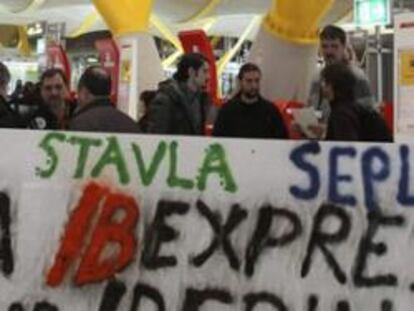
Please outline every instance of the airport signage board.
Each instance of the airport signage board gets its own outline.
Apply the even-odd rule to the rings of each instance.
[[[414,303],[414,246],[414,187],[412,183],[414,160],[413,145],[333,143],[202,139],[198,138],[56,132],[0,131],[0,143],[5,150],[0,155],[0,309],[34,311],[123,311],[140,310],[197,311],[320,310],[409,311]]]
[[[358,26],[383,26],[387,25],[391,23],[392,11],[392,0],[354,0],[354,24]]]

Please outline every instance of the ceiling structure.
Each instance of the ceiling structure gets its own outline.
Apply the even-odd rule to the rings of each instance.
[[[236,37],[240,36],[256,16],[266,14],[273,0],[223,0],[219,1],[211,0],[155,0],[154,7],[154,14],[167,25],[174,32],[186,29],[192,29],[200,27],[210,19],[214,19],[214,23],[211,24],[208,33],[215,36],[227,36]],[[97,14],[90,0],[0,0],[0,21],[5,24],[23,25],[40,21],[46,21],[50,23],[65,23],[67,35],[74,34],[89,16]],[[324,22],[329,23],[348,18],[352,10],[352,0],[336,0],[334,6]],[[101,18],[97,18],[86,31],[93,31],[107,29]],[[250,40],[254,36],[259,26],[259,21],[251,33]],[[154,27],[151,32],[158,34]]]

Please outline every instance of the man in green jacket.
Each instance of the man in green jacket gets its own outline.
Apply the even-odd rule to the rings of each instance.
[[[165,82],[161,83],[156,95],[154,99],[151,103],[148,115],[148,133],[153,134],[188,135],[203,135],[204,131],[206,116],[206,111],[208,107],[209,98],[205,90],[207,86],[209,78],[209,66],[208,61],[203,55],[196,53],[191,53],[183,56],[178,65],[177,71],[172,79]]]

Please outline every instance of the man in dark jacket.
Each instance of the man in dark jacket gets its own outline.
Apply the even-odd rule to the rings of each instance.
[[[8,103],[7,98],[7,93],[9,82],[10,84],[11,77],[10,73],[6,65],[0,62],[0,128],[17,128],[21,127],[21,122],[17,114],[13,111]]]
[[[214,126],[213,136],[245,138],[273,138],[286,139],[288,136],[286,128],[281,115],[275,106],[260,95],[260,88],[261,72],[259,67],[251,62],[242,66],[238,76],[240,91],[237,96],[231,100],[221,108]]]
[[[134,120],[114,107],[110,101],[111,85],[111,78],[104,69],[98,66],[92,66],[85,71],[80,79],[78,86],[78,106],[69,125],[69,130],[80,131],[113,132],[111,133],[138,133],[138,127]]]
[[[339,63],[326,66],[321,73],[322,79],[322,90],[324,97],[328,99],[330,104],[331,112],[329,116],[326,136],[325,140],[336,141],[362,141],[363,124],[361,122],[358,111],[358,106],[356,102],[354,89],[356,80],[350,68],[344,64]]]
[[[186,135],[204,135],[205,122],[209,99],[205,91],[209,78],[209,68],[208,61],[203,55],[196,53],[191,53],[183,56],[178,65],[176,74],[173,79],[162,83],[155,98],[150,105],[148,116],[148,133],[157,134]]]
[[[37,108],[31,116],[29,122],[29,127],[33,129],[42,130],[51,130],[64,129],[66,128],[70,113],[70,105],[66,100],[68,92],[68,82],[64,73],[61,69],[51,68],[43,72],[40,79],[40,101],[32,104],[37,105]]]

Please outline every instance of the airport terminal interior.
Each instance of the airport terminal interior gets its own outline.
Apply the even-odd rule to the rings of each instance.
[[[414,0],[0,0],[0,311],[414,311],[414,83]]]
[[[335,25],[347,32],[346,48],[353,64],[361,70],[368,80],[375,106],[385,120],[394,137],[406,137],[413,127],[410,120],[409,104],[410,85],[402,75],[412,75],[414,56],[410,49],[412,38],[407,34],[411,31],[409,15],[414,12],[414,2],[409,0],[376,0],[290,1],[288,5],[276,0],[240,1],[205,0],[201,1],[162,0],[144,1],[126,0],[107,5],[104,1],[24,0],[0,0],[0,60],[10,69],[9,95],[17,94],[27,82],[36,84],[44,71],[49,68],[61,68],[68,79],[68,95],[76,99],[78,81],[87,67],[95,65],[102,66],[112,77],[111,97],[115,106],[139,122],[145,111],[138,97],[146,90],[156,90],[160,82],[173,77],[182,54],[195,51],[206,55],[210,63],[210,94],[216,110],[238,92],[238,74],[242,65],[248,62],[256,63],[262,71],[261,88],[262,95],[275,104],[284,116],[291,113],[289,106],[307,106],[310,100],[310,90],[313,78],[326,64],[318,35],[326,25]],[[24,113],[32,108],[22,105],[18,108]],[[210,128],[215,120],[214,112],[210,122]]]

